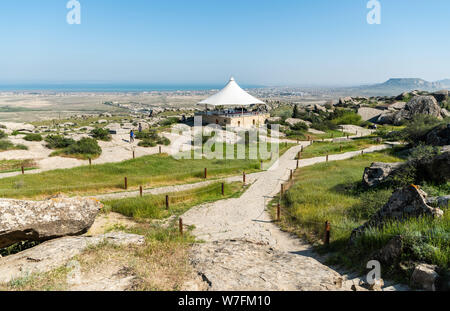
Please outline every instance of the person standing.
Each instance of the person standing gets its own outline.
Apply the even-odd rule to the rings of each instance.
[[[130,132],[130,143],[133,143],[134,141],[134,133],[132,129]]]

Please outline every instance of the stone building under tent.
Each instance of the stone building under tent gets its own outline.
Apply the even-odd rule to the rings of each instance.
[[[199,105],[203,105],[206,111],[197,113],[196,116],[202,116],[203,120],[203,124],[216,124],[222,126],[228,126],[246,128],[258,127],[264,124],[267,119],[270,118],[270,114],[266,112],[252,111],[249,109],[259,106],[266,106],[265,103],[247,93],[235,82],[234,78],[231,78],[227,85],[222,90],[210,97],[200,102]]]

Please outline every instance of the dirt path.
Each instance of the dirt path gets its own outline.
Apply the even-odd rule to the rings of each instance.
[[[308,146],[306,142],[287,151],[271,169],[263,173],[240,198],[235,198],[195,207],[183,215],[184,224],[195,226],[194,233],[197,238],[206,242],[194,246],[191,259],[193,266],[208,284],[211,290],[340,290],[336,283],[341,277],[339,273],[320,263],[308,244],[304,244],[301,240],[281,231],[272,221],[265,209],[267,202],[280,191],[281,183],[287,180],[291,169],[296,167],[295,155],[301,150],[301,145]],[[362,151],[357,151],[330,156],[330,161],[347,159],[359,155]],[[307,166],[326,161],[325,157],[300,160],[300,167]],[[387,144],[364,149],[366,153],[389,148]]]

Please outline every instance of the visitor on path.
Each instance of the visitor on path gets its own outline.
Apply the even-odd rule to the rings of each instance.
[[[132,129],[130,132],[130,143],[133,143],[134,141],[134,133]]]
[[[142,133],[142,125],[140,122],[138,128],[139,133]]]

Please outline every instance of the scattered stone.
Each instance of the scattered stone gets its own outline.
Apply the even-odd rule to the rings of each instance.
[[[450,201],[450,195],[446,195],[448,196],[435,197],[427,198],[427,204],[431,205],[435,205],[441,208],[448,208]]]
[[[389,163],[375,162],[369,167],[365,169],[363,177],[363,184],[369,187],[374,187],[379,185],[394,173],[404,164],[400,163]]]
[[[24,201],[18,200],[0,199],[0,248],[7,247],[22,241],[44,241],[60,237],[79,235],[88,231],[95,219],[102,206],[100,202],[94,199],[76,198],[53,198],[43,201]]]
[[[438,273],[435,271],[437,266],[425,264],[421,264],[416,267],[411,278],[411,286],[428,291],[436,291],[436,283],[439,277]]]

